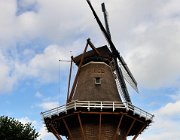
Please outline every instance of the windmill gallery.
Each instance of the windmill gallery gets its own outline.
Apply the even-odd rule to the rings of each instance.
[[[153,119],[153,115],[133,105],[131,101],[130,96],[128,92],[125,80],[138,92],[137,83],[130,71],[124,60],[120,55],[112,41],[110,32],[107,20],[107,14],[104,3],[102,6],[102,10],[104,14],[105,24],[105,29],[91,4],[89,0],[86,0],[96,20],[108,43],[109,47],[107,45],[96,48],[93,44],[90,39],[88,39],[85,47],[83,53],[75,57],[71,57],[71,62],[69,78],[67,100],[66,104],[62,106],[52,109],[42,113],[43,118],[47,128],[49,132],[53,133],[58,140],[62,140],[61,136],[65,136],[69,140],[127,140],[127,136],[132,136],[132,140],[136,140],[139,135],[149,126]],[[70,91],[70,86],[72,67],[72,63],[76,64],[78,68],[75,78]],[[87,51],[89,46],[92,50]]]

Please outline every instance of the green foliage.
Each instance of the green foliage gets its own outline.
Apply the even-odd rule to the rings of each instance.
[[[31,126],[31,123],[22,124],[20,121],[16,120],[13,118],[12,118],[5,116],[1,116],[0,119],[0,140],[34,140],[39,136],[38,131],[37,133],[33,126]]]

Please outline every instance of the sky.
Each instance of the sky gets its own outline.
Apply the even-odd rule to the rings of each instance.
[[[35,128],[41,135],[39,139],[48,140],[55,140],[54,136],[46,131],[44,126],[42,117],[40,113],[53,108],[64,104],[66,99],[69,70],[69,63],[58,60],[70,60],[71,55],[76,56],[82,52],[86,43],[87,38],[91,38],[91,40],[96,47],[108,44],[100,30],[85,0],[26,0],[0,0],[0,116],[4,115],[16,118],[22,122],[31,122]],[[113,42],[125,60],[138,83],[139,93],[135,93],[132,89],[129,89],[130,94],[133,104],[155,115],[153,122],[150,127],[139,136],[138,140],[162,140],[166,139],[179,140],[180,134],[180,62],[180,0],[91,0],[91,1],[101,20],[103,20],[103,15],[101,11],[101,3],[105,2],[108,13],[108,18]],[[77,69],[73,64],[73,72]]]

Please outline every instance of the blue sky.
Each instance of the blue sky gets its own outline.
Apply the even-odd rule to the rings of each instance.
[[[68,0],[64,1],[60,0],[0,0],[0,67],[1,71],[0,76],[0,115],[7,115],[18,119],[23,122],[32,122],[35,127],[40,133],[43,140],[55,140],[54,136],[46,132],[40,113],[44,111],[64,104],[66,98],[67,88],[67,82],[69,71],[69,63],[59,62],[59,59],[69,60],[71,55],[76,55],[82,52],[86,43],[86,39],[90,37],[96,47],[107,44],[85,0]],[[109,22],[112,36],[114,43],[127,63],[138,83],[140,94],[136,94],[131,88],[130,93],[134,105],[154,114],[155,114],[154,123],[137,139],[142,140],[160,140],[169,139],[178,140],[180,136],[180,129],[178,126],[180,122],[180,66],[179,62],[180,58],[180,4],[179,0],[117,0],[91,0],[99,16],[103,21],[103,16],[101,10],[101,3],[105,1],[109,16]],[[77,66],[73,66],[74,71]]]

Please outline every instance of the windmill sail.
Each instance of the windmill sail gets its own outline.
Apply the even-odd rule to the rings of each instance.
[[[105,37],[109,44],[112,52],[112,56],[114,60],[116,73],[118,77],[120,85],[124,99],[128,102],[131,102],[129,94],[127,90],[126,84],[125,83],[124,78],[126,78],[126,79],[135,90],[137,91],[137,83],[131,73],[129,69],[123,59],[120,55],[112,41],[111,38],[110,34],[108,34],[96,13],[90,2],[90,0],[87,0],[87,2],[89,5],[98,24]],[[121,64],[122,65],[118,66],[118,61],[120,65]],[[122,72],[123,69],[124,72]],[[122,67],[122,70],[121,69]],[[123,77],[124,76],[126,77]]]
[[[119,60],[118,63],[118,64],[120,68],[122,71],[123,76],[125,79],[136,92],[138,92],[137,82],[136,81],[129,69],[122,56],[121,58],[123,63],[122,64]]]
[[[136,92],[138,92],[137,83],[135,79],[129,69],[127,65],[122,57],[120,57],[121,59],[121,61],[118,61],[118,66],[119,64],[120,68],[122,71],[123,76],[125,79],[131,86]],[[107,15],[108,15],[106,10],[105,5],[106,4],[102,3],[102,11],[104,15],[104,18],[106,30],[111,40],[110,28],[109,30],[108,18]]]
[[[116,83],[117,84],[120,95],[122,96],[125,101],[131,103],[131,100],[128,92],[127,89],[123,76],[122,72],[119,66],[118,65],[117,59],[114,59],[114,65],[115,69],[114,73],[116,74],[118,78],[115,79]]]

